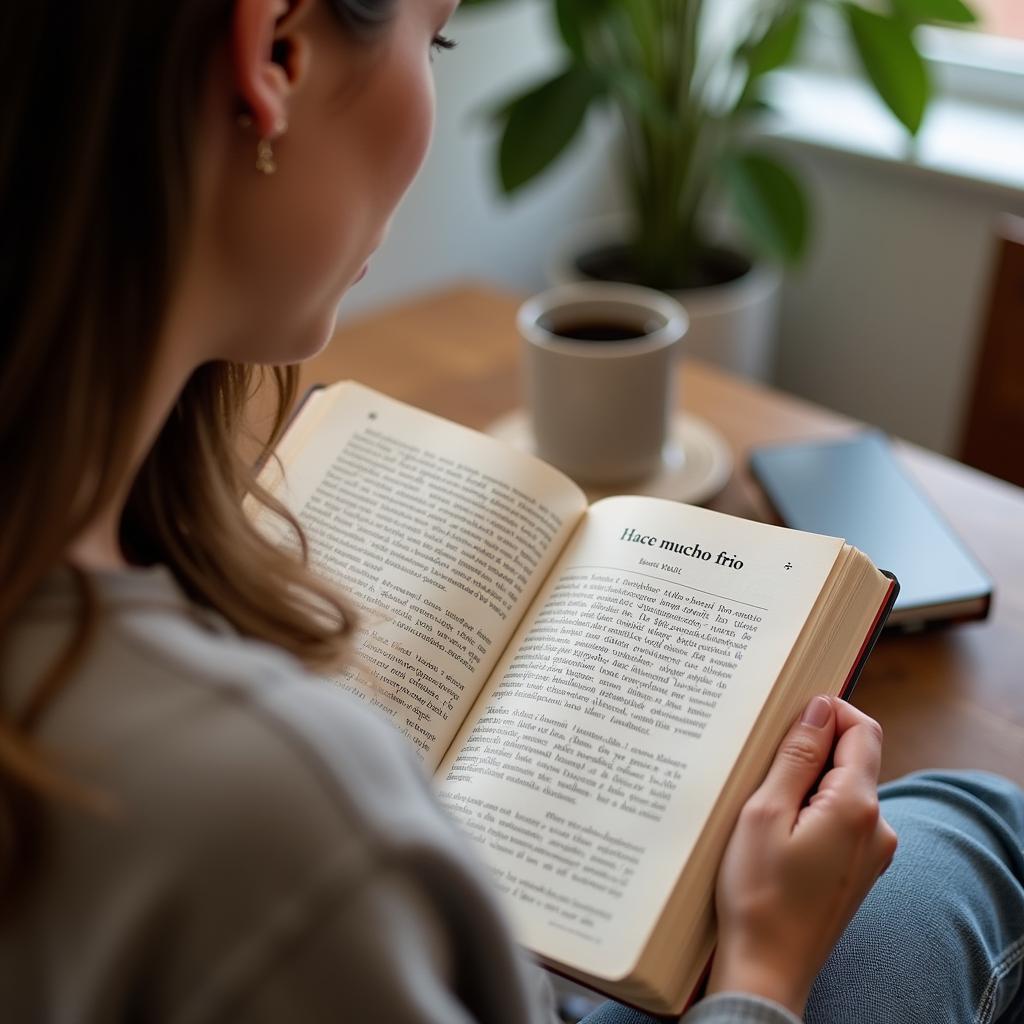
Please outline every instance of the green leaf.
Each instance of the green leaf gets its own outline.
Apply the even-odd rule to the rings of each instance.
[[[545,170],[570,143],[581,126],[590,103],[603,92],[604,87],[600,79],[581,66],[574,64],[553,78],[523,94],[511,105],[498,153],[499,179],[506,194],[510,194]]]
[[[604,13],[609,0],[554,0],[554,12],[558,31],[565,44],[577,59],[584,63],[588,60],[585,45],[585,33],[587,26],[595,23]]]
[[[851,3],[845,3],[844,7],[855,47],[870,79],[879,95],[899,121],[915,136],[919,129],[931,94],[931,85],[926,67],[913,42],[910,28],[898,19],[880,15]]]
[[[795,7],[787,14],[772,23],[762,38],[743,53],[749,69],[750,79],[758,77],[784,65],[792,58],[799,40],[803,24],[803,8]]]
[[[978,18],[974,11],[961,0],[891,0],[893,10],[906,21],[915,24],[934,22],[963,25],[976,23]]]
[[[756,246],[768,256],[795,263],[805,251],[809,230],[808,205],[802,188],[790,171],[771,157],[752,151],[731,157],[725,165],[725,180],[730,190],[738,212],[744,221]]]
[[[555,0],[554,9],[557,27],[564,42],[577,59],[582,61],[586,60],[583,29],[579,15],[579,0]]]

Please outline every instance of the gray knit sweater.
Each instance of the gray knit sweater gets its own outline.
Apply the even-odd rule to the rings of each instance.
[[[37,880],[0,918],[0,1005],[5,1022],[88,1024],[128,1020],[205,1024],[225,1022],[341,1022],[547,1024],[556,1019],[549,979],[515,944],[482,867],[433,797],[431,786],[402,738],[354,698],[306,674],[282,651],[239,638],[223,620],[190,604],[166,568],[94,574],[104,612],[88,658],[46,716],[39,740],[77,777],[95,783],[116,802],[115,812],[104,818],[71,808],[53,808],[46,823],[47,845]],[[65,637],[74,605],[70,576],[57,571],[25,607],[0,656],[4,703],[16,705]],[[792,1023],[796,1018],[776,1005],[744,996],[708,999],[684,1016],[685,1024]],[[650,1019],[609,1003],[591,1018],[621,1024]]]

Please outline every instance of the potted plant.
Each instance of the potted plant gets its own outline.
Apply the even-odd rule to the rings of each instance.
[[[758,143],[752,130],[767,108],[763,89],[770,73],[790,62],[796,52],[811,7],[836,8],[866,76],[889,109],[913,137],[922,123],[931,92],[927,68],[914,42],[914,29],[923,22],[970,23],[976,18],[962,0],[874,0],[777,0],[750,0],[732,6],[732,20],[715,31],[709,16],[725,8],[702,0],[550,0],[565,59],[553,76],[500,103],[490,112],[501,128],[496,154],[496,176],[505,195],[512,196],[556,161],[579,131],[591,106],[610,103],[622,123],[628,192],[623,211],[574,232],[549,268],[550,284],[589,278],[637,283],[667,291],[686,305],[691,321],[689,351],[762,378],[770,372],[780,267],[798,261],[805,249],[809,232],[809,206],[799,181],[783,162]],[[740,228],[739,242],[726,243],[716,229],[724,219]],[[463,0],[463,8],[497,3],[503,0]]]

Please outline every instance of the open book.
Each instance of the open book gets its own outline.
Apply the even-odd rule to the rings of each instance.
[[[898,586],[843,540],[789,530],[655,498],[611,497],[588,507],[582,491],[558,470],[501,443],[350,382],[312,393],[260,478],[295,511],[306,529],[317,569],[340,584],[362,613],[359,651],[376,679],[354,669],[336,681],[379,709],[413,744],[433,777],[441,800],[488,863],[523,943],[550,968],[623,1001],[656,1013],[680,1013],[700,981],[714,946],[713,891],[717,866],[739,809],[765,773],[779,740],[812,694],[848,692],[892,604]]]

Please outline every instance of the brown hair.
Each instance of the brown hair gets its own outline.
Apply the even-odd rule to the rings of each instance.
[[[101,5],[60,0],[0,4],[0,65],[6,69],[0,113],[0,294],[0,455],[5,491],[0,528],[0,643],[27,597],[62,560],[69,544],[105,505],[127,470],[160,330],[180,270],[192,190],[190,141],[213,48],[230,30],[231,0],[109,0]],[[313,667],[338,662],[351,621],[343,599],[308,569],[305,539],[297,522],[255,482],[254,470],[237,451],[247,399],[265,382],[274,385],[277,413],[268,449],[277,438],[296,391],[296,372],[217,362],[195,370],[135,480],[121,525],[123,549],[137,564],[166,563],[192,599],[221,613],[244,634],[279,644]],[[99,610],[87,574],[73,569],[80,598],[80,614],[68,643],[19,709],[7,698],[0,713],[0,876],[9,884],[31,850],[41,798],[83,792],[44,757],[30,736],[44,711],[86,652]],[[341,26],[360,39],[383,28],[396,0],[329,0]],[[298,556],[271,545],[241,510],[248,495],[291,523],[299,542]]]

